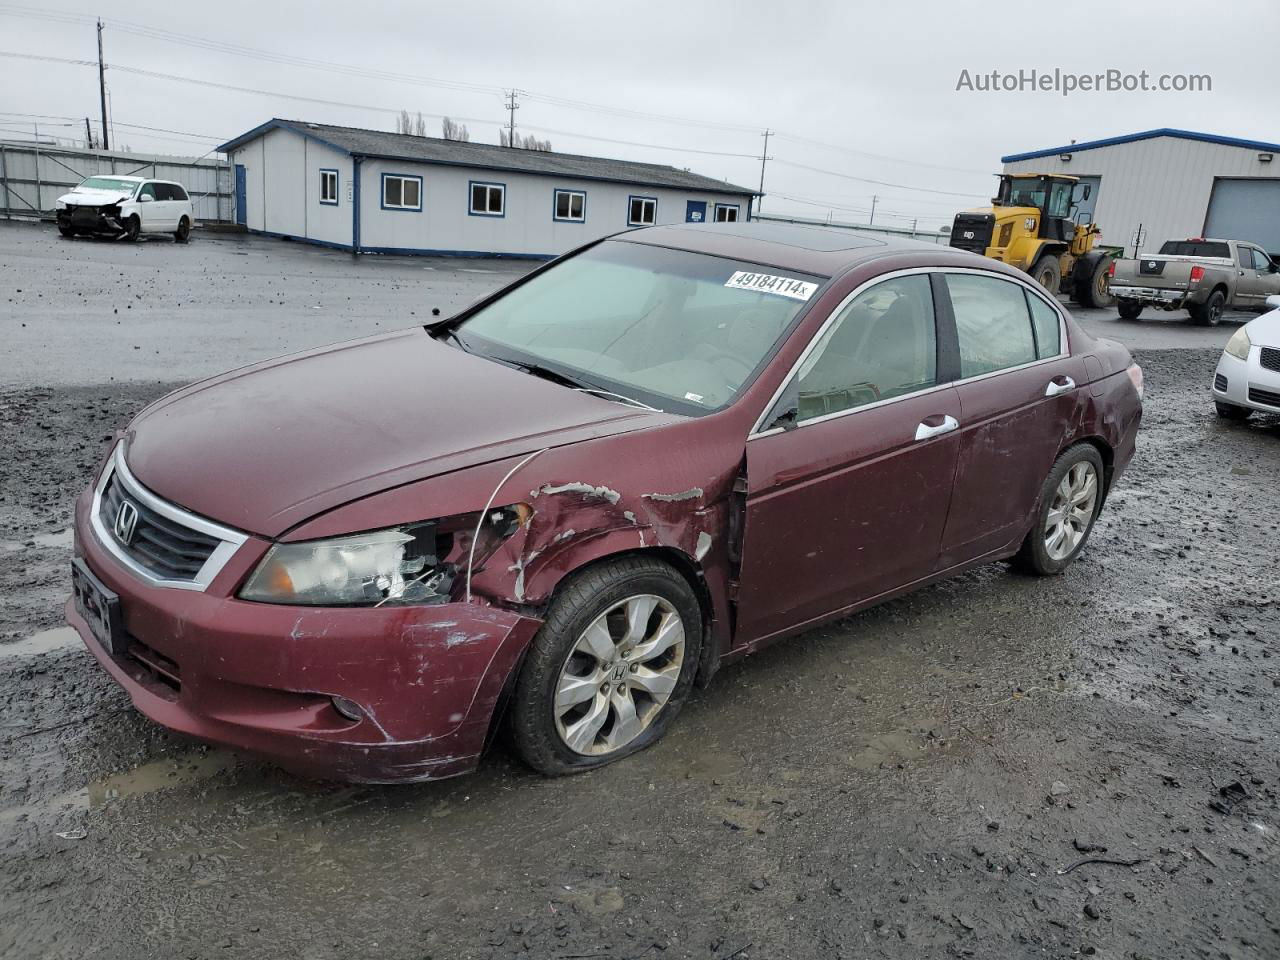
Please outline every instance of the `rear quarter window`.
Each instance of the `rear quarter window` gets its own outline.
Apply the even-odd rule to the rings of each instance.
[[[1058,315],[1050,305],[1028,291],[1024,291],[1030,310],[1035,337],[1037,356],[1041,359],[1055,356],[1062,352],[1061,335],[1061,326]]]

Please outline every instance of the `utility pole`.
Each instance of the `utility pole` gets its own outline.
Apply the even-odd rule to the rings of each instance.
[[[514,148],[516,145],[516,126],[514,118],[514,113],[520,106],[518,102],[519,91],[514,88],[506,95],[506,106],[509,112],[509,141],[508,146]]]
[[[86,146],[89,149],[93,149],[93,138],[89,118],[85,116]]]
[[[871,200],[872,202],[870,215],[869,226],[874,224],[874,216],[878,198],[877,195],[872,195]]]
[[[764,189],[765,165],[767,158],[767,151],[768,139],[772,135],[772,131],[767,128],[762,134],[764,140],[764,144],[762,149],[761,166],[760,184],[759,188],[760,198],[757,204],[757,216],[763,203]]]
[[[100,96],[102,131],[102,150],[109,150],[107,111],[107,103],[105,83],[105,66],[103,58],[103,40],[102,36],[103,28],[102,20],[98,19],[97,24],[98,60],[100,87]]]

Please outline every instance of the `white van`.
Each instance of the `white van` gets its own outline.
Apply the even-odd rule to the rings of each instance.
[[[102,175],[88,178],[72,191],[58,198],[55,204],[58,229],[63,236],[96,235],[136,240],[143,234],[171,234],[179,244],[188,242],[193,219],[192,203],[186,189],[180,183],[130,176]]]

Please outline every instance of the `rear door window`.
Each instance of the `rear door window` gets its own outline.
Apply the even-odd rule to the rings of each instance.
[[[176,184],[168,184],[171,195],[171,199],[177,201],[187,201],[189,197],[183,186]]]
[[[1021,286],[1013,282],[995,277],[972,274],[946,274],[958,335],[962,379],[1010,368],[1035,361],[1037,353],[1027,298]]]
[[[913,275],[886,280],[864,291],[839,313],[798,371],[799,422],[911,393],[936,385],[936,338],[934,308],[929,279],[924,275]]]

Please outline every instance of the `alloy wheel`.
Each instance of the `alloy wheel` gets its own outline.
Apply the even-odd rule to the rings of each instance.
[[[1097,472],[1093,464],[1086,460],[1073,465],[1056,488],[1046,519],[1043,533],[1046,552],[1052,560],[1059,561],[1069,557],[1082,541],[1088,531],[1096,506],[1099,486]]]
[[[602,756],[616,751],[631,743],[649,727],[667,703],[679,679],[684,660],[685,636],[682,618],[668,601],[651,593],[624,598],[601,614],[582,632],[561,669],[555,688],[554,713],[557,732],[567,747],[582,756]]]

